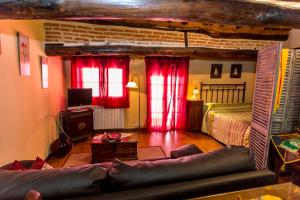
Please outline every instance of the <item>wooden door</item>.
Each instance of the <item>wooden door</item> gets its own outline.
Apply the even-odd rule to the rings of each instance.
[[[256,162],[256,167],[259,169],[264,169],[267,165],[268,154],[270,138],[270,128],[274,99],[274,91],[276,87],[276,73],[279,60],[279,53],[281,49],[280,43],[275,45],[268,46],[259,50],[257,62],[256,73],[255,91],[254,92],[252,118],[250,140],[250,150],[254,153],[254,157]]]

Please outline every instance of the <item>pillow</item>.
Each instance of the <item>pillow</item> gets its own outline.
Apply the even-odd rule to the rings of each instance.
[[[171,158],[175,159],[178,158],[191,155],[202,153],[202,152],[197,146],[193,144],[188,144],[190,145],[186,145],[176,149],[170,152]]]
[[[22,163],[16,160],[10,165],[9,170],[26,170],[26,169],[22,164]]]
[[[23,166],[23,167],[27,169],[30,168],[31,164],[32,165],[33,160],[22,160],[17,162],[21,163]],[[3,166],[0,167],[0,169],[9,170],[12,164],[13,163],[8,163],[10,164],[7,164]]]
[[[100,183],[106,179],[107,173],[105,169],[101,167],[94,165],[84,165],[84,166],[65,168],[61,168],[46,170],[28,170],[18,171],[0,170],[0,198],[7,200],[24,199],[26,193],[30,190],[35,190],[41,193],[42,197],[45,199],[55,199],[66,198],[95,193],[100,192]]]
[[[48,169],[52,169],[54,168],[50,165],[44,160],[38,157],[36,157],[36,159],[32,164],[30,168],[31,169],[39,169],[44,170]]]
[[[182,158],[153,161],[137,161],[130,165],[117,160],[115,160],[113,166],[109,172],[109,179],[110,187],[119,190],[131,188],[152,186],[154,185],[171,183],[219,176],[229,174],[243,172],[253,170],[255,169],[255,164],[253,158],[249,153],[248,149],[244,147],[228,148],[227,147],[213,152],[205,153],[182,157]]]

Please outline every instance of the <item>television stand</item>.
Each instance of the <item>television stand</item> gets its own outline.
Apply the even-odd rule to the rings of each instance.
[[[76,112],[80,112],[84,110],[84,111],[89,109],[93,109],[93,106],[91,105],[78,105],[80,106],[75,106],[69,107],[65,110]]]
[[[76,109],[71,109],[68,111],[77,113],[87,111],[90,109],[88,108],[80,108]]]
[[[86,138],[91,135],[93,134],[93,109],[87,108],[83,108],[85,109],[77,110],[78,109],[72,110],[67,110],[63,112],[62,113],[62,125],[63,129],[71,139],[72,141],[73,142],[82,139]]]

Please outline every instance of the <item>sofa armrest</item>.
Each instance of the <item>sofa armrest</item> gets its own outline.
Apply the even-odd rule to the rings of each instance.
[[[6,200],[23,199],[28,192],[28,191],[33,189],[41,193],[42,197],[45,199],[57,199],[67,197],[84,195],[85,194],[93,194],[102,190],[99,185],[107,179],[107,171],[99,166],[91,165],[84,165],[82,166],[66,168],[60,168],[45,170],[26,170],[18,171],[4,170],[0,170],[0,178],[1,182],[0,187],[0,199]]]
[[[193,144],[189,144],[184,146],[183,146],[176,149],[170,152],[170,155],[172,159],[180,158],[181,157],[188,156],[201,153],[203,152],[195,145]]]

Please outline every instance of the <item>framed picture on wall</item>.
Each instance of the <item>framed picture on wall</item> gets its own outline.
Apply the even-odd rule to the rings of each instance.
[[[0,56],[2,54],[1,41],[1,34],[0,37]]]
[[[212,64],[211,69],[211,78],[221,78],[222,74],[222,64]]]
[[[41,57],[41,66],[42,82],[42,88],[48,88],[48,58],[46,57]]]
[[[233,64],[232,63],[231,68],[230,78],[241,78],[242,68],[242,64]]]
[[[30,67],[29,50],[29,38],[21,33],[17,33],[18,48],[19,60],[20,74],[23,76],[30,76]]]

